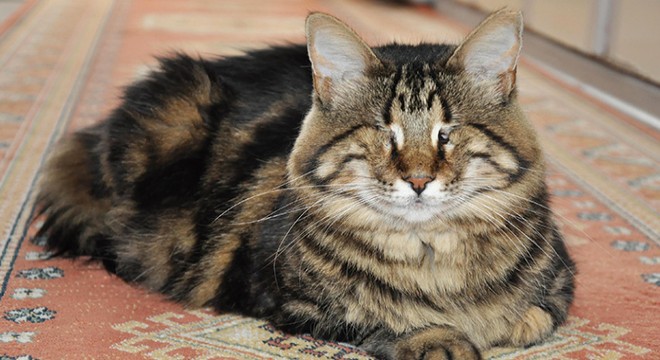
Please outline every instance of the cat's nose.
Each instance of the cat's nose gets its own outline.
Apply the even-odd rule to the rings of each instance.
[[[427,186],[425,185],[435,179],[429,176],[409,176],[405,178],[404,179],[404,180],[410,183],[414,191],[419,195],[423,192],[426,187]]]

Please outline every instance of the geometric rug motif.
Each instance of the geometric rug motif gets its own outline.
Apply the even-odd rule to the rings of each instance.
[[[115,349],[153,359],[180,359],[194,357],[198,359],[290,359],[297,355],[302,358],[353,359],[369,359],[365,353],[349,345],[326,342],[304,335],[290,335],[282,333],[266,322],[260,320],[232,315],[216,315],[209,311],[197,311],[191,310],[184,314],[169,312],[147,318],[147,322],[131,321],[115,325],[113,329],[134,335],[134,336],[111,346]]]
[[[178,313],[169,312],[149,317],[144,321],[130,321],[114,325],[113,329],[133,336],[111,346],[113,349],[154,359],[184,359],[193,356],[197,359],[290,359],[295,358],[356,359],[370,359],[368,355],[348,344],[332,343],[315,339],[307,335],[290,335],[280,332],[264,321],[232,315],[217,315],[207,310]],[[494,348],[484,354],[484,358],[494,360],[517,359],[620,359],[630,355],[645,355],[651,350],[632,344],[619,339],[631,331],[625,328],[603,323],[593,324],[588,320],[573,316],[542,344],[522,350],[518,348]]]
[[[592,324],[589,320],[571,316],[563,326],[542,344],[523,350],[516,348],[499,348],[486,352],[485,357],[489,359],[525,359],[529,360],[562,359],[597,359],[608,360],[621,359],[631,355],[639,356],[650,353],[651,350],[625,342],[619,338],[630,332],[629,329],[605,323]]]

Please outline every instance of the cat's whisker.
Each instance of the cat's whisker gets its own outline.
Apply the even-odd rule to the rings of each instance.
[[[325,196],[310,205],[307,205],[300,215],[296,219],[289,228],[280,241],[277,249],[273,255],[271,255],[272,259],[273,270],[276,274],[276,267],[277,257],[287,249],[295,244],[297,239],[292,240],[289,245],[282,250],[282,245],[286,240],[289,235],[297,224],[304,219],[313,215],[313,213],[306,215],[308,213],[315,207],[321,206],[323,201],[327,205],[333,201],[340,201]],[[274,279],[277,279],[276,275]]]
[[[274,188],[270,190],[256,194],[235,203],[233,205],[226,209],[215,218],[213,222],[217,221],[219,219],[223,216],[230,211],[246,202],[259,197],[271,194],[276,192],[290,190],[288,191],[298,189],[295,187],[286,187],[291,183],[315,171],[316,170],[310,170],[310,171],[288,180]]]
[[[344,210],[348,210],[352,207],[357,207],[358,203],[349,203],[342,208],[341,208],[336,212],[334,214],[330,214],[320,217],[317,221],[313,223],[308,226],[309,229],[304,230],[300,235],[303,236],[309,235],[313,226],[322,223],[328,223],[328,220],[333,220],[331,219],[339,218],[347,212]],[[331,204],[332,201],[337,202],[343,199],[331,199],[328,203],[328,199],[324,199],[326,202],[325,207]]]
[[[262,222],[302,210],[306,209],[308,205],[302,205],[302,207],[290,209],[292,207],[305,201],[305,200],[299,198],[288,202],[288,203],[265,216],[257,220],[242,222],[236,222],[237,225],[244,225]],[[334,185],[313,186],[307,186],[283,189],[281,190],[290,190],[311,189],[324,187],[331,188],[334,190],[339,190],[339,193],[343,193],[360,187],[356,185],[351,186],[341,185]],[[309,195],[319,197],[328,196],[324,193],[319,194],[313,193]]]
[[[550,207],[539,203],[529,198],[524,197],[509,191],[504,190],[500,189],[494,189],[491,191],[502,193],[507,196],[511,196],[527,202],[532,204],[537,207],[550,211],[553,211]],[[561,214],[557,213],[553,213],[553,215],[558,217],[565,221],[575,228],[576,230],[581,231],[583,235],[587,236],[590,240],[595,241],[590,235],[586,233],[582,230],[576,224],[566,217]]]
[[[513,233],[513,230],[509,229],[498,224],[492,214],[490,214],[482,209],[475,208],[474,210],[479,213],[486,217],[498,230],[496,232],[502,235],[515,247],[517,252],[523,257],[527,266],[531,266],[531,259],[527,259],[527,256],[531,253],[532,249],[530,248],[525,251],[523,242],[517,235]],[[511,225],[513,225],[500,214],[493,210],[488,208]],[[532,242],[532,246],[542,246],[537,244],[533,243]],[[542,248],[538,248],[547,255],[548,255]],[[569,267],[567,270],[571,271]],[[538,285],[541,286],[540,282]],[[536,281],[538,282],[538,278]]]
[[[282,245],[295,226],[301,221],[308,217],[312,216],[312,214],[304,215],[312,209],[311,207],[307,209],[296,219],[282,239],[279,243],[279,245],[276,251],[272,257],[272,263],[274,275],[274,278],[277,279],[277,266],[276,268],[277,257],[288,250],[294,246],[305,236],[309,235],[310,230],[306,230],[298,236],[291,241],[288,245],[283,248],[282,249]],[[343,208],[339,210],[340,215],[331,215],[334,216],[340,216],[345,213],[345,209],[355,206],[355,204],[349,203]],[[318,223],[328,220],[329,216],[323,217],[315,222]],[[326,198],[317,201],[314,205],[322,201],[328,201],[328,199]],[[276,287],[280,285],[276,283]],[[333,201],[331,198],[330,201]],[[340,200],[333,200],[338,201]]]
[[[548,244],[556,256],[561,261],[566,269],[574,276],[575,275],[571,268],[568,264],[564,262],[562,258],[555,248],[553,247],[551,242],[542,234],[535,228],[535,224],[529,224],[527,219],[522,218],[518,218],[522,221],[528,224],[533,232],[537,234],[540,239]],[[502,219],[504,221],[517,230],[529,241],[532,243],[535,243],[533,239],[524,231],[520,229],[512,222],[501,215],[498,214]],[[549,258],[554,258],[555,256],[552,256],[545,251],[540,245],[535,245],[540,247],[541,251]],[[499,199],[496,199],[487,195],[484,195],[494,201],[499,201]],[[488,206],[481,204],[483,206],[488,208]]]
[[[550,207],[539,203],[535,201],[530,198],[521,196],[510,191],[499,189],[489,189],[489,191],[500,193],[508,197],[513,197],[525,202],[529,203],[539,208],[552,212],[554,216],[560,219],[584,236],[590,241],[595,244],[603,250],[609,257],[613,258],[613,255],[608,251],[609,249],[603,246],[598,242],[594,239],[579,226],[574,222],[560,213],[555,212],[554,213]]]
[[[302,237],[310,235],[312,231],[313,227],[321,223],[325,223],[326,230],[345,214],[354,208],[361,204],[359,201],[354,203],[349,203],[342,208],[341,208],[333,214],[329,214],[321,217],[315,222],[309,225],[306,230],[299,234],[299,236],[290,244],[288,248],[290,248],[295,242],[299,241]],[[342,199],[337,199],[334,201],[338,201]],[[286,247],[282,252],[287,250]]]

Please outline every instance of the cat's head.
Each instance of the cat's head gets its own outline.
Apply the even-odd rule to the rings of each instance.
[[[502,10],[489,16],[459,45],[390,45],[372,49],[349,28],[334,17],[316,12],[307,18],[308,49],[313,69],[314,105],[305,119],[289,163],[289,179],[310,206],[323,207],[337,214],[398,224],[424,224],[438,219],[495,216],[494,211],[512,206],[542,184],[543,165],[534,132],[525,119],[516,101],[516,67],[521,46],[522,20],[520,13]]]

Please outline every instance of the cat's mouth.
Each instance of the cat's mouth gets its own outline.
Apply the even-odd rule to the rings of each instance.
[[[438,219],[455,207],[449,199],[438,199],[418,196],[406,198],[399,197],[395,198],[384,196],[371,196],[369,201],[364,201],[367,205],[378,213],[386,217],[398,219],[411,223],[420,223]]]

